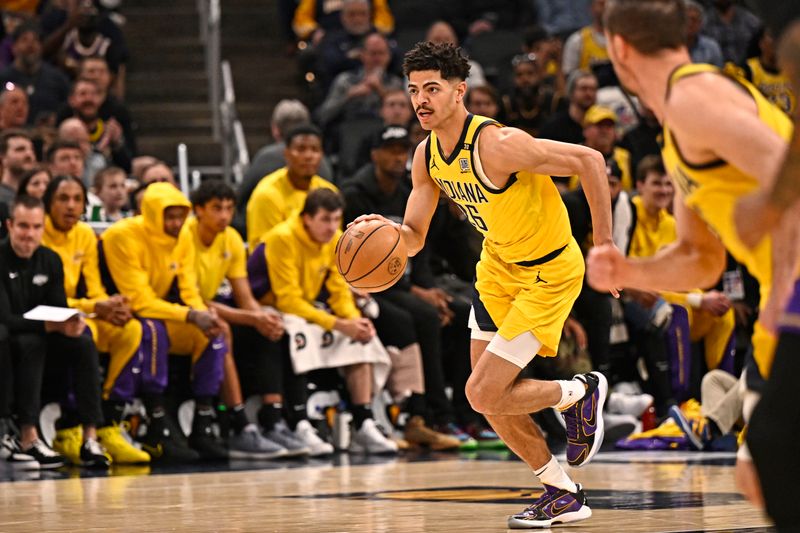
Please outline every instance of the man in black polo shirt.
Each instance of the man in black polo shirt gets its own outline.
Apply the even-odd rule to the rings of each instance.
[[[15,407],[21,431],[21,451],[37,460],[42,468],[56,468],[64,464],[64,458],[48,447],[39,436],[37,428],[40,410],[42,387],[46,364],[65,378],[60,381],[66,389],[72,377],[80,421],[84,426],[85,439],[79,455],[83,466],[108,466],[109,461],[96,439],[95,426],[101,420],[98,354],[82,318],[78,316],[64,322],[43,322],[24,319],[23,314],[39,305],[45,305],[66,308],[62,264],[58,254],[40,245],[44,228],[44,209],[40,200],[22,195],[13,203],[8,224],[9,238],[0,244],[0,322],[8,327],[13,379]],[[66,398],[66,390],[53,391]]]

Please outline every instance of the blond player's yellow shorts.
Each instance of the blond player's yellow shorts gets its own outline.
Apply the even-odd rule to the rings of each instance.
[[[473,338],[489,338],[480,336],[481,332],[489,334],[496,331],[503,339],[511,340],[523,333],[530,332],[541,344],[538,355],[549,356],[556,355],[564,323],[581,291],[585,269],[583,256],[575,240],[571,239],[567,245],[553,257],[541,262],[534,260],[530,266],[506,263],[484,247],[476,271],[476,294],[474,299],[470,326],[473,330]],[[537,353],[531,353],[527,357],[528,363]],[[521,354],[516,354],[518,362]]]

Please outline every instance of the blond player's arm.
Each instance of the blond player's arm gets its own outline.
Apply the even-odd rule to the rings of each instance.
[[[580,177],[591,211],[595,245],[612,243],[610,196],[605,162],[602,155],[597,151],[584,146],[534,138],[523,131],[515,128],[505,128],[487,128],[481,133],[478,148],[484,170],[489,178],[496,186],[503,187],[509,175],[519,171],[530,171],[538,174],[559,176],[576,175]],[[501,179],[505,182],[495,181]]]
[[[587,272],[590,285],[597,290],[608,290],[614,287],[622,287],[656,291],[672,290],[683,291],[710,287],[716,284],[726,265],[725,248],[700,217],[693,211],[685,206],[679,192],[676,191],[674,215],[676,219],[678,240],[662,249],[651,258],[633,259],[625,258],[617,249],[609,245],[594,248],[590,251],[587,261]]]
[[[718,76],[699,75],[689,83],[680,84],[671,97],[666,110],[668,120],[680,141],[684,153],[693,161],[706,161],[710,159],[721,159],[759,180],[759,190],[770,190],[783,164],[788,147],[788,143],[759,118],[756,105],[750,96],[731,83],[720,84]],[[797,238],[794,217],[788,217],[772,231],[773,260],[772,265],[773,298],[781,302],[788,297],[798,260]],[[714,94],[714,100],[719,105],[696,105],[708,100],[708,94]]]
[[[374,214],[366,214],[358,217],[347,226],[371,220],[381,220],[399,227],[408,251],[408,256],[414,256],[423,248],[431,220],[436,210],[439,199],[439,189],[428,172],[426,153],[427,140],[422,142],[416,147],[412,162],[412,169],[411,174],[413,187],[406,205],[404,220],[401,226],[380,215]]]

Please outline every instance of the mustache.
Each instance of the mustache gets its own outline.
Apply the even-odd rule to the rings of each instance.
[[[433,110],[428,108],[424,106],[420,106],[416,108],[415,113],[419,113],[420,111],[424,111],[433,112]]]

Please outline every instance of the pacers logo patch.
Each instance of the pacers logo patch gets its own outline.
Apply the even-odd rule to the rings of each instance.
[[[460,158],[459,161],[460,169],[461,173],[466,173],[470,172],[470,168],[469,161],[467,158]]]

